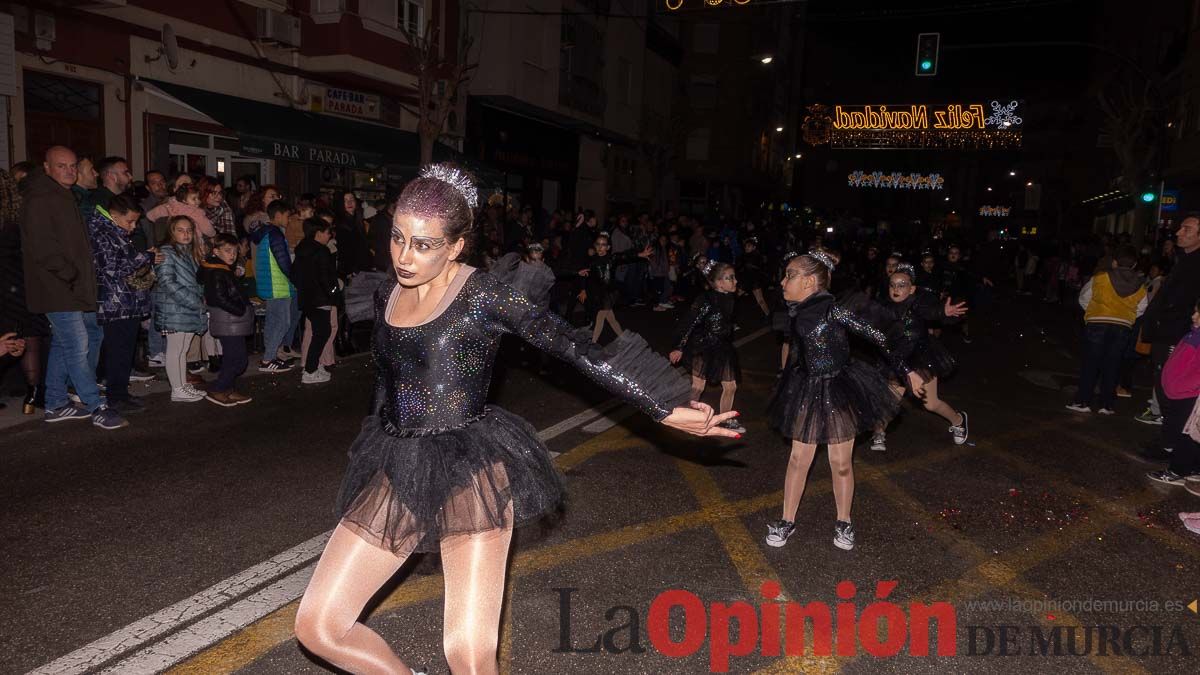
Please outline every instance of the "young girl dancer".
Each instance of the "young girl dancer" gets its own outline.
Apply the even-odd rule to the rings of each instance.
[[[751,236],[744,241],[744,251],[740,263],[741,270],[737,273],[743,283],[743,291],[751,294],[766,318],[772,316],[764,295],[764,288],[766,281],[767,262],[765,257],[758,247],[758,238]]]
[[[366,604],[415,551],[440,551],[445,579],[444,652],[452,673],[495,673],[499,621],[512,528],[555,508],[561,497],[561,479],[534,429],[526,421],[485,402],[500,337],[512,333],[557,356],[663,424],[697,435],[735,437],[735,432],[716,426],[738,413],[714,414],[710,406],[687,401],[688,385],[634,333],[625,333],[606,349],[593,345],[587,336],[488,274],[462,264],[477,196],[469,176],[444,165],[433,165],[408,184],[398,200],[389,248],[396,273],[377,291],[373,351],[377,371],[376,402],[353,445],[337,508],[342,517],[321,557],[297,612],[296,636],[306,648],[335,667],[354,673],[406,674],[411,671],[379,635],[358,620]]]
[[[791,259],[781,283],[784,300],[789,303],[793,349],[770,406],[770,424],[793,441],[785,482],[782,519],[768,525],[767,545],[781,548],[796,529],[794,521],[817,446],[827,443],[837,515],[834,531],[834,545],[847,551],[855,546],[855,534],[850,518],[854,487],[852,453],[855,436],[894,416],[899,401],[890,391],[887,381],[877,369],[857,359],[850,359],[848,332],[870,340],[917,392],[921,387],[920,377],[888,351],[885,336],[852,313],[836,305],[827,288],[835,263],[826,252],[814,251]]]
[[[607,232],[601,232],[592,243],[596,254],[590,258],[588,267],[579,271],[579,275],[585,278],[585,287],[580,295],[593,325],[593,342],[598,342],[606,323],[611,327],[618,337],[623,333],[622,329],[615,317],[613,310],[614,304],[619,294],[616,271],[619,266],[630,264],[642,259],[648,259],[653,253],[653,249],[650,245],[638,254],[630,251],[619,254],[611,254],[611,241]]]
[[[967,311],[965,301],[954,304],[949,297],[942,306],[937,296],[920,291],[916,285],[914,272],[911,265],[901,264],[889,279],[888,302],[871,305],[870,314],[877,325],[885,326],[884,331],[893,357],[902,361],[924,381],[922,394],[914,389],[913,394],[922,400],[926,409],[945,418],[950,424],[949,430],[956,445],[962,445],[968,439],[968,418],[965,412],[957,411],[938,397],[938,380],[953,371],[956,364],[952,356],[928,329],[928,322],[963,316]],[[886,451],[886,421],[877,428],[872,440],[871,450]],[[892,387],[898,398],[904,396],[904,385],[898,381],[892,381]]]
[[[699,401],[708,381],[720,382],[722,389],[719,410],[725,412],[731,410],[741,374],[737,352],[733,344],[734,316],[737,282],[733,267],[729,264],[710,261],[704,273],[711,289],[698,296],[676,327],[675,349],[668,356],[673,365],[686,358],[692,379],[691,398]],[[732,419],[726,426],[737,433],[745,433],[745,428]]]

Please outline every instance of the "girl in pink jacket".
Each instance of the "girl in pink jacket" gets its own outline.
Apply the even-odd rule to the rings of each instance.
[[[1146,475],[1153,480],[1174,485],[1186,486],[1190,492],[1200,496],[1200,445],[1184,429],[1200,394],[1200,301],[1194,308],[1192,319],[1193,327],[1174,348],[1162,370],[1162,385],[1167,400],[1163,402],[1163,445],[1172,449],[1170,463],[1166,470],[1151,472]]]
[[[186,184],[177,189],[174,196],[148,212],[145,216],[152,222],[157,222],[161,219],[169,220],[176,216],[186,216],[195,223],[197,234],[203,237],[206,242],[216,236],[216,231],[204,210],[200,206],[200,195],[198,187],[192,184]]]

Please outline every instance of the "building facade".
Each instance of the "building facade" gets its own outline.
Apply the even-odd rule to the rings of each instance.
[[[468,10],[467,23],[476,51],[482,56],[469,84],[468,121],[465,153],[503,173],[501,190],[524,204],[545,210],[587,208],[604,215],[614,211],[657,210],[672,207],[675,181],[669,163],[671,136],[658,130],[671,119],[679,56],[675,29],[651,10],[652,2],[614,2],[610,0],[486,0]]]
[[[7,98],[10,160],[39,159],[47,146],[60,143],[94,156],[117,155],[128,157],[135,177],[150,169],[221,176],[227,185],[246,175],[261,183],[276,183],[289,195],[322,190],[353,189],[368,198],[382,196],[387,185],[400,183],[414,172],[420,156],[415,117],[416,59],[405,33],[421,34],[431,22],[443,37],[438,47],[453,59],[461,24],[457,0],[240,0],[223,3],[187,3],[170,0],[103,0],[87,2],[12,2],[0,8],[12,17],[14,93]],[[461,136],[462,111],[452,114],[446,137]],[[453,155],[452,149],[439,145],[435,157]]]

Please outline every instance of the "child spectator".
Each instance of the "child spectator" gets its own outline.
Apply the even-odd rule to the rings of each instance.
[[[221,406],[228,407],[251,402],[252,398],[235,390],[236,379],[245,371],[248,363],[247,338],[254,334],[255,314],[237,279],[236,267],[239,251],[239,241],[232,235],[221,233],[214,239],[212,252],[201,265],[199,277],[204,287],[204,299],[209,311],[209,333],[221,343],[222,357],[217,378],[207,389],[206,400]]]
[[[333,226],[319,218],[310,218],[304,221],[304,238],[296,248],[292,273],[299,299],[299,305],[304,317],[311,326],[311,337],[304,358],[302,384],[315,384],[328,382],[332,376],[320,363],[321,354],[332,333],[332,315],[339,283],[334,258],[327,245],[333,235]]]
[[[204,398],[205,394],[188,383],[187,352],[194,335],[205,333],[207,326],[202,288],[197,276],[199,256],[194,224],[188,216],[178,215],[169,220],[169,236],[159,248],[164,260],[155,266],[157,280],[152,292],[153,302],[153,329],[166,334],[167,344],[165,358],[165,367],[172,389],[171,400],[177,402],[195,402]]]
[[[1177,344],[1163,367],[1161,383],[1166,400],[1160,401],[1164,417],[1163,421],[1164,445],[1173,448],[1168,469],[1149,473],[1148,477],[1156,481],[1174,485],[1185,485],[1190,493],[1200,496],[1200,444],[1190,435],[1184,431],[1185,424],[1196,405],[1200,389],[1200,301],[1193,308],[1191,329]]]
[[[216,231],[204,210],[200,208],[201,202],[201,197],[199,189],[196,185],[189,183],[181,185],[177,188],[174,195],[165,202],[150,210],[145,216],[155,224],[156,239],[161,241],[168,238],[167,226],[175,216],[185,216],[194,223],[197,231],[204,240],[210,240],[215,235]]]
[[[264,351],[258,368],[260,372],[275,374],[289,371],[292,367],[278,357],[279,348],[284,344],[291,345],[297,320],[293,313],[293,300],[296,291],[291,281],[291,257],[284,233],[284,229],[293,211],[290,204],[282,200],[274,200],[267,207],[267,219],[251,232],[250,236],[254,249],[254,265],[257,295],[265,301],[267,310],[264,331]]]

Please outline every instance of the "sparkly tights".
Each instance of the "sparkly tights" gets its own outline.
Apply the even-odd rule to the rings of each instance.
[[[341,524],[335,530],[317,566],[298,610],[295,628],[297,638],[309,651],[341,669],[354,674],[406,675],[411,669],[395,654],[383,638],[358,620],[366,604],[407,560],[366,542]],[[467,535],[456,535],[442,539],[441,550],[445,589],[443,650],[452,673],[496,674],[499,625],[511,529],[502,529]]]
[[[852,463],[853,440],[828,445],[829,462],[831,467],[833,492],[839,521],[850,521],[850,514],[854,491],[854,481]],[[794,521],[816,450],[817,445],[793,441],[792,448],[785,480],[783,514],[783,520]]]

